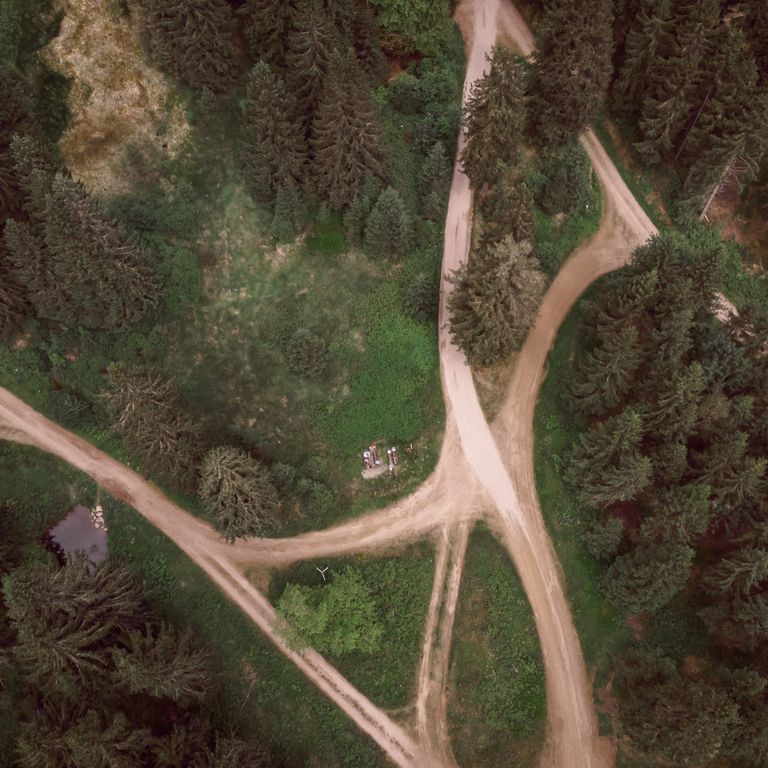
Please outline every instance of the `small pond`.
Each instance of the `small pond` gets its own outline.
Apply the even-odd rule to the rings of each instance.
[[[107,558],[107,531],[102,518],[99,518],[87,508],[82,506],[76,506],[66,517],[49,531],[50,538],[54,544],[58,546],[65,556],[79,552],[84,553],[93,564],[99,562]]]

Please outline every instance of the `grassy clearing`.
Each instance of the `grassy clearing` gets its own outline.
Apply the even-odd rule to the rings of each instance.
[[[245,737],[265,743],[273,754],[280,755],[286,766],[334,766],[354,768],[384,765],[384,760],[375,745],[367,740],[343,714],[311,685],[296,668],[281,655],[234,605],[227,601],[201,571],[177,548],[132,509],[116,503],[105,505],[109,530],[109,552],[124,559],[141,575],[152,590],[155,606],[176,625],[189,627],[212,654],[217,678],[222,684],[212,708],[223,724],[234,724]]]
[[[588,517],[563,478],[566,461],[577,434],[577,430],[559,396],[567,365],[574,352],[580,320],[580,309],[578,304],[562,325],[549,357],[547,373],[541,389],[534,419],[535,440],[534,455],[537,490],[543,514],[566,579],[566,589],[572,608],[576,626],[589,669],[600,678],[604,670],[602,665],[629,636],[629,632],[620,615],[605,599],[601,583],[604,569],[587,551],[583,544],[582,535]]]
[[[432,587],[434,571],[434,558],[432,549],[426,543],[407,548],[399,555],[386,558],[363,556],[303,562],[273,573],[269,588],[269,597],[275,604],[288,582],[317,586],[323,581],[314,566],[330,567],[327,577],[347,566],[354,566],[361,574],[376,602],[378,618],[383,628],[382,645],[379,651],[370,655],[357,652],[329,659],[352,683],[379,705],[388,708],[405,707],[412,700],[420,655],[423,626]]]
[[[520,582],[504,550],[485,527],[481,526],[472,534],[466,560],[454,633],[449,706],[449,725],[458,762],[462,765],[489,767],[508,765],[511,758],[520,766],[536,766],[543,741],[546,706],[544,674],[534,619]]]

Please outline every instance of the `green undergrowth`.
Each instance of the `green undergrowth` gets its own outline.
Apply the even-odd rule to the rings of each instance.
[[[450,674],[449,723],[455,754],[460,765],[486,768],[514,764],[523,767],[537,765],[543,740],[546,711],[545,678],[533,615],[518,577],[504,549],[483,525],[472,534],[466,559],[457,612]]]
[[[307,561],[274,572],[270,581],[269,596],[274,604],[278,601],[288,582],[315,587],[322,585],[322,578],[316,567],[330,567],[325,577],[329,579],[346,567],[353,567],[360,573],[376,604],[376,617],[383,630],[380,649],[372,654],[357,652],[328,658],[350,682],[378,705],[387,708],[404,707],[412,701],[419,664],[423,626],[431,592],[434,572],[434,552],[427,544],[419,544],[391,557],[360,556]]]
[[[237,607],[226,599],[200,569],[173,544],[135,511],[117,502],[107,502],[105,510],[109,531],[109,552],[127,562],[145,581],[151,591],[156,609],[178,626],[188,627],[209,649],[221,688],[217,694],[214,710],[224,723],[233,723],[245,737],[262,742],[290,768],[330,766],[361,768],[385,765],[377,747],[363,736],[342,712],[316,690],[293,664],[284,658]]]
[[[574,353],[582,310],[578,304],[571,312],[561,327],[548,359],[546,377],[542,384],[534,419],[534,456],[537,491],[543,515],[565,577],[567,596],[571,605],[576,626],[590,673],[598,675],[597,683],[601,683],[604,666],[612,654],[628,637],[628,629],[620,615],[606,600],[602,587],[603,567],[585,550],[582,535],[588,517],[564,479],[565,466],[578,432],[559,396],[569,361]]]
[[[591,197],[583,211],[577,210],[567,214],[560,214],[556,216],[549,216],[537,206],[534,210],[534,224],[536,251],[541,266],[550,279],[554,279],[563,264],[575,248],[598,231],[601,214],[601,198],[599,185],[593,180],[591,190]]]

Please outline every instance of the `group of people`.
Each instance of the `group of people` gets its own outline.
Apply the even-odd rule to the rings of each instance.
[[[381,461],[376,444],[371,444],[362,454],[364,469],[370,469],[381,465]],[[399,459],[397,450],[394,446],[388,449],[387,448],[388,465],[390,472],[394,472],[394,467],[398,465]]]

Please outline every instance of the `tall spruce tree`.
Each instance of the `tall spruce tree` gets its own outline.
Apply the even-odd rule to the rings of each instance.
[[[381,177],[383,173],[382,156],[379,140],[381,131],[377,112],[367,83],[354,56],[335,52],[331,60],[329,71],[312,125],[313,170],[317,189],[334,208],[341,209],[350,203],[361,189],[368,173]]]
[[[246,95],[243,105],[243,126],[240,152],[249,182],[255,196],[262,202],[269,205],[274,204],[280,187],[300,184],[307,158],[307,146],[303,130],[299,122],[296,102],[279,75],[266,62],[258,62],[249,74]]]
[[[244,30],[252,58],[265,61],[273,66],[281,69],[285,67],[286,46],[291,26],[292,16],[296,11],[296,4],[291,0],[246,0],[245,4],[238,11],[245,18]]]
[[[484,246],[494,244],[507,235],[511,235],[517,241],[532,241],[534,236],[533,197],[525,182],[512,182],[507,173],[502,171],[493,187],[489,196],[483,199],[481,204],[482,222],[481,238]]]
[[[619,111],[629,114],[636,114],[640,109],[644,99],[649,77],[661,52],[669,49],[671,32],[670,17],[671,0],[642,0],[626,39],[624,56],[617,79],[613,86],[613,101]]]
[[[650,459],[642,454],[643,423],[640,414],[633,410],[627,409],[621,413],[596,424],[582,435],[572,458],[568,471],[571,481],[578,489],[581,496],[589,505],[600,506],[631,499],[650,484],[652,467]]]
[[[745,13],[745,20],[744,27],[750,44],[752,48],[753,56],[758,68],[760,81],[764,84],[768,78],[768,6],[761,0],[744,0],[742,6]]]
[[[425,218],[436,222],[444,214],[446,203],[447,193],[451,175],[451,169],[445,146],[442,142],[438,141],[433,146],[425,158],[422,169],[420,183],[421,211]]]
[[[13,265],[9,256],[4,240],[0,240],[0,339],[6,338],[19,328],[28,307],[24,291],[15,278]]]
[[[516,243],[510,235],[496,244],[482,249],[471,257],[470,262],[455,273],[453,280],[455,286],[449,298],[450,324],[453,341],[463,350],[472,365],[483,366],[493,365],[508,356],[522,341],[535,316],[539,301],[544,291],[545,277],[541,271],[530,242]]]
[[[6,227],[5,238],[18,282],[22,285],[39,316],[69,326],[114,329],[124,327],[140,319],[156,306],[159,290],[158,282],[151,265],[150,254],[136,243],[86,192],[82,185],[60,174],[50,179],[41,170],[33,170],[29,178],[36,199],[29,207],[33,215],[30,222],[9,222]]]
[[[692,434],[697,420],[705,386],[702,367],[699,363],[693,363],[681,371],[676,371],[663,385],[654,400],[645,403],[643,409],[644,423],[649,434],[658,436],[666,440],[685,439]]]
[[[303,114],[309,119],[317,107],[322,91],[331,56],[338,43],[337,32],[322,0],[304,0],[293,15],[287,44],[286,59],[288,70],[287,77],[291,92],[294,96]]]
[[[212,681],[209,660],[194,643],[189,633],[179,634],[168,624],[162,623],[156,629],[149,625],[131,630],[125,637],[120,647],[112,649],[112,659],[114,666],[110,676],[116,686],[133,694],[146,694],[158,699],[167,699],[177,702],[186,702],[203,699],[210,690]]]
[[[701,94],[708,60],[714,51],[714,43],[720,8],[718,0],[686,0],[675,4],[671,22],[674,32],[660,48],[654,65],[648,73],[648,84],[639,117],[639,131],[641,138],[634,147],[648,164],[658,163],[672,152]]]
[[[617,669],[614,688],[618,700],[622,729],[631,741],[633,751],[654,761],[663,761],[676,765],[705,765],[718,755],[730,731],[738,722],[738,708],[728,695],[718,687],[702,679],[692,680],[678,672],[674,662],[655,649],[640,649],[623,654]]]
[[[390,187],[381,193],[372,209],[366,225],[365,236],[366,247],[374,255],[398,257],[403,255],[410,241],[411,229],[408,213],[400,196],[394,188]]]
[[[197,464],[203,449],[197,427],[184,412],[178,395],[171,382],[153,370],[113,364],[107,370],[109,387],[103,394],[115,430],[123,437],[130,448],[137,453],[152,472],[186,490],[195,488]]]
[[[712,516],[711,489],[705,483],[695,482],[679,486],[670,486],[656,491],[651,505],[653,515],[644,519],[641,528],[641,537],[645,542],[662,541],[676,541],[684,543],[692,543],[706,532]]]
[[[271,482],[268,469],[264,465],[235,447],[225,446],[212,449],[205,455],[200,472],[199,495],[213,518],[215,527],[227,541],[231,542],[238,538],[257,535],[272,524],[278,505],[277,493]]]
[[[373,83],[378,83],[385,79],[388,71],[388,65],[381,48],[377,24],[367,0],[356,3],[356,12],[353,22],[353,33],[354,47],[362,68]]]
[[[630,613],[638,613],[646,611],[654,612],[670,601],[687,584],[694,555],[694,550],[686,544],[672,541],[636,545],[631,552],[616,558],[605,574],[606,591],[609,597],[616,605]]]
[[[509,50],[496,45],[489,60],[490,70],[474,84],[466,106],[463,123],[466,134],[466,141],[461,157],[462,167],[475,188],[494,179],[498,162],[511,164],[517,157],[526,121],[525,88],[525,70],[522,61]]]
[[[532,109],[534,121],[543,143],[557,145],[576,138],[600,111],[612,75],[612,28],[613,18],[612,3],[607,0],[546,0],[538,34]]]
[[[142,7],[142,30],[145,43],[151,56],[157,64],[194,89],[199,90],[206,88],[215,93],[225,92],[234,84],[237,74],[237,53],[234,38],[234,23],[232,7],[224,0],[139,0]]]
[[[719,48],[711,67],[708,86],[692,127],[685,139],[685,158],[688,170],[681,193],[682,206],[698,216],[717,186],[724,181],[731,180],[742,183],[755,177],[768,142],[768,98],[758,83],[758,71],[741,29],[733,28],[721,34]]]
[[[637,329],[632,325],[623,325],[615,331],[604,334],[601,339],[601,343],[583,356],[569,387],[571,401],[577,414],[588,416],[602,415],[616,407],[628,393],[634,375],[643,359],[643,355],[639,343]]]

